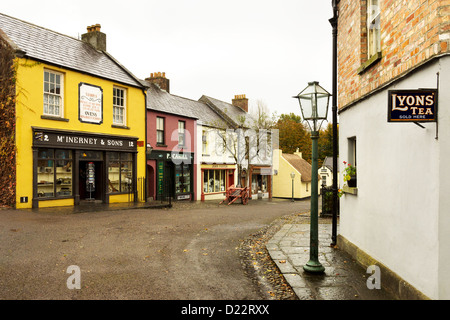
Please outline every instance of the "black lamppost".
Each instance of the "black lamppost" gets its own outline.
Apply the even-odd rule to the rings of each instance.
[[[338,167],[337,161],[338,155],[338,148],[337,111],[337,46],[338,24],[338,5],[341,0],[332,0],[333,14],[333,18],[329,19],[329,21],[332,27],[333,45],[333,68],[332,72],[333,76],[332,93],[333,97],[332,102],[332,120],[333,142],[333,184],[332,189],[333,193],[332,210],[332,241],[331,245],[334,246],[337,244],[337,215],[339,210],[338,205],[338,175],[337,177]]]
[[[310,82],[307,87],[294,98],[298,98],[304,122],[306,121],[311,130],[312,148],[312,168],[311,191],[311,211],[310,234],[310,259],[303,267],[305,271],[312,273],[323,273],[325,269],[319,261],[318,256],[318,145],[319,131],[323,121],[327,120],[328,109],[330,94],[320,86],[318,82]]]

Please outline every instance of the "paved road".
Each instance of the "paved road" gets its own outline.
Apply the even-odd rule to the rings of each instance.
[[[252,201],[246,206],[236,204],[229,206],[217,204],[185,208],[179,206],[172,209],[141,209],[70,214],[62,212],[40,212],[0,210],[0,299],[105,299],[236,300],[267,299],[266,292],[245,275],[239,256],[238,249],[240,241],[282,216],[309,209],[309,201],[294,202],[284,201]],[[72,265],[80,266],[81,274],[81,290],[71,290],[67,289],[67,279],[72,275],[67,273],[67,268]]]

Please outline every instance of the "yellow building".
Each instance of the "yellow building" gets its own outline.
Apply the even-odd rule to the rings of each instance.
[[[138,181],[145,178],[145,147],[146,143],[145,102],[145,86],[106,52],[106,35],[100,31],[100,25],[88,27],[88,32],[82,35],[82,41],[5,15],[0,14],[0,39],[11,47],[15,54],[14,64],[16,71],[15,109],[16,113],[15,133],[16,153],[16,208],[30,208],[77,205],[85,202],[101,202],[105,203],[139,201],[144,193],[138,187]]]
[[[302,158],[302,152],[296,152],[293,154],[285,154],[279,149],[273,151],[274,170],[273,177],[273,197],[280,198],[289,198],[302,199],[311,197],[311,166],[307,161]],[[293,174],[293,180],[291,175],[291,174]]]

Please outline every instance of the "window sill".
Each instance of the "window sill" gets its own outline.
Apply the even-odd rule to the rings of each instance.
[[[157,143],[156,146],[159,147],[167,147],[167,145],[159,143]]]
[[[111,126],[112,128],[127,129],[129,130],[131,128],[125,125],[113,124]]]
[[[372,56],[357,69],[357,73],[360,75],[362,74],[369,69],[379,61],[380,61],[382,57],[382,53],[380,51]]]
[[[346,185],[344,185],[342,189],[342,191],[346,194],[357,195],[358,191],[358,188],[349,187]]]
[[[69,122],[69,119],[64,118],[55,116],[47,115],[41,115],[41,119],[52,120],[58,121]]]

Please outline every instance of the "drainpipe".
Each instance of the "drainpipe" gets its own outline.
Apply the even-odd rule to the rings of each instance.
[[[337,171],[338,165],[337,161],[338,151],[337,111],[337,45],[338,23],[338,5],[341,0],[332,0],[333,16],[329,21],[332,27],[333,43],[333,58],[332,101],[332,120],[333,142],[333,184],[332,189],[333,193],[332,210],[332,241],[331,245],[334,246],[337,244],[337,224],[338,202],[338,188],[337,184],[338,180]]]

